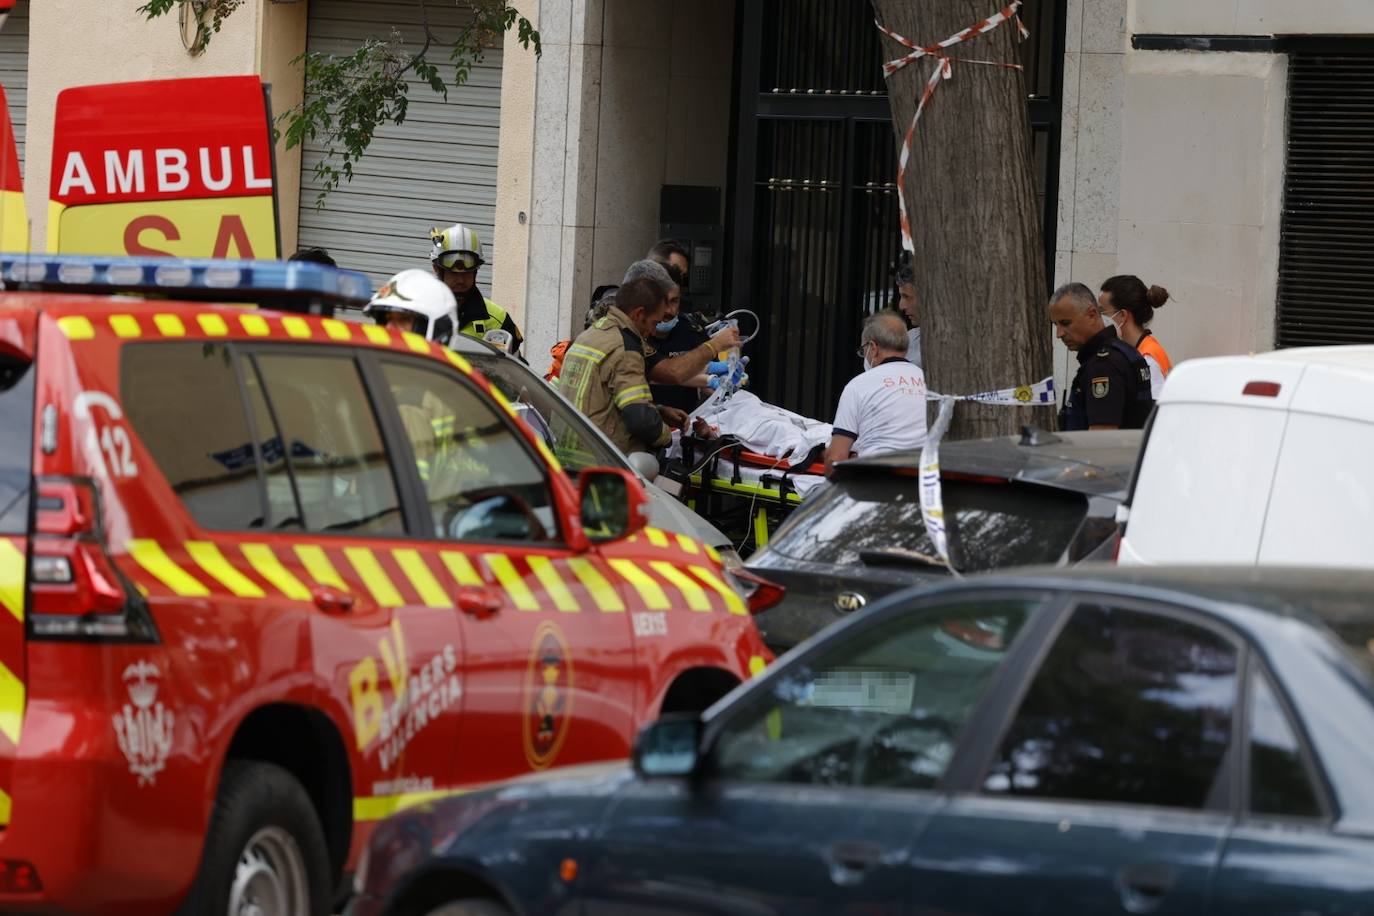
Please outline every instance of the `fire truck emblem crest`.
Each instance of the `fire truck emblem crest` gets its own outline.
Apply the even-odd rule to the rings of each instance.
[[[136,775],[140,786],[153,784],[158,773],[163,770],[172,745],[174,714],[157,700],[160,672],[157,666],[147,661],[141,660],[124,669],[123,678],[130,700],[112,717],[118,744],[129,763],[130,771]]]
[[[534,636],[525,685],[526,710],[523,737],[527,762],[533,770],[544,770],[554,761],[566,738],[571,722],[573,663],[566,641],[557,626],[547,621],[538,627]]]

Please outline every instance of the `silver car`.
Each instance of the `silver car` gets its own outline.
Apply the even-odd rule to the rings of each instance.
[[[599,466],[626,469],[636,474],[648,494],[650,523],[658,528],[687,535],[708,544],[717,550],[727,568],[742,566],[742,562],[733,544],[720,530],[698,515],[653,482],[658,473],[658,465],[650,456],[640,452],[628,458],[597,428],[550,385],[523,363],[482,340],[459,335],[451,343],[453,349],[465,357],[511,402],[530,425],[552,442],[562,437],[563,430],[574,430],[588,456],[585,460],[559,455],[564,468],[574,477],[585,467]]]

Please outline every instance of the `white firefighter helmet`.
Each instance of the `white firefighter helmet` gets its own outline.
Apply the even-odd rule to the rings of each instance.
[[[462,224],[456,224],[445,229],[431,229],[432,251],[430,260],[445,270],[475,270],[485,264],[482,244],[476,231]]]
[[[383,325],[387,324],[390,314],[401,313],[413,317],[412,331],[444,346],[448,344],[457,327],[457,307],[454,295],[445,284],[430,273],[420,269],[408,269],[398,273],[380,287],[364,309],[364,313]]]

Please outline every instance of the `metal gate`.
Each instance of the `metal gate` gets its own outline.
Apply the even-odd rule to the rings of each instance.
[[[326,247],[342,267],[365,271],[377,284],[401,269],[428,266],[429,228],[463,222],[475,228],[485,245],[488,266],[496,259],[492,250],[500,109],[501,49],[490,49],[462,87],[449,90],[447,102],[411,74],[408,111],[404,124],[381,126],[351,178],[328,195],[322,209],[316,206],[319,185],[312,170],[325,152],[319,141],[307,141],[303,150],[299,245]],[[418,51],[422,37],[419,0],[309,0],[308,50],[349,55],[368,37],[390,38],[393,29],[401,33],[409,51]],[[429,24],[441,39],[455,37],[465,15],[456,4],[428,3]],[[478,284],[489,291],[490,265],[479,271]],[[446,55],[442,49],[430,57],[446,69]]]
[[[893,302],[892,268],[900,249],[895,178],[897,146],[881,66],[886,59],[867,0],[741,0],[735,160],[732,165],[730,300],[735,307],[752,307],[764,322],[750,365],[751,387],[765,399],[808,416],[830,419],[844,384],[862,368],[856,353],[862,317]],[[1021,46],[1026,71],[1039,201],[1045,227],[1047,276],[1052,278],[1065,0],[1028,0],[1022,14],[1034,37]]]
[[[1374,342],[1374,177],[1374,43],[1362,41],[1357,44],[1335,41],[1329,50],[1291,50],[1289,61],[1288,143],[1281,230],[1277,316],[1277,345],[1281,347]]]
[[[0,83],[4,88],[17,145],[20,168],[22,173],[25,161],[26,114],[27,108],[27,72],[29,41],[29,2],[16,4],[0,32]]]

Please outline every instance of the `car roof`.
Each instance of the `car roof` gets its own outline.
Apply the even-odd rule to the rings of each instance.
[[[1338,568],[1227,566],[1120,566],[1103,563],[1089,563],[1070,568],[1042,567],[1021,569],[1011,573],[989,573],[968,577],[968,583],[981,585],[1012,584],[1079,590],[1098,588],[1126,591],[1142,589],[1206,601],[1221,607],[1229,605],[1286,617],[1314,616],[1332,625],[1374,622],[1374,570]]]
[[[1345,346],[1331,346],[1296,348],[1275,351],[1263,354],[1257,358],[1300,363],[1307,365],[1319,365],[1364,370],[1374,374],[1374,345],[1347,345]]]
[[[1141,448],[1143,433],[1137,430],[1062,432],[1051,435],[1037,431],[1035,437],[1041,444],[1022,445],[1023,438],[1014,436],[944,442],[940,448],[941,470],[1022,481],[1076,491],[1090,495],[1121,495],[1126,491]],[[895,469],[919,468],[920,450],[907,450],[868,458],[857,458],[837,465],[837,476]]]

